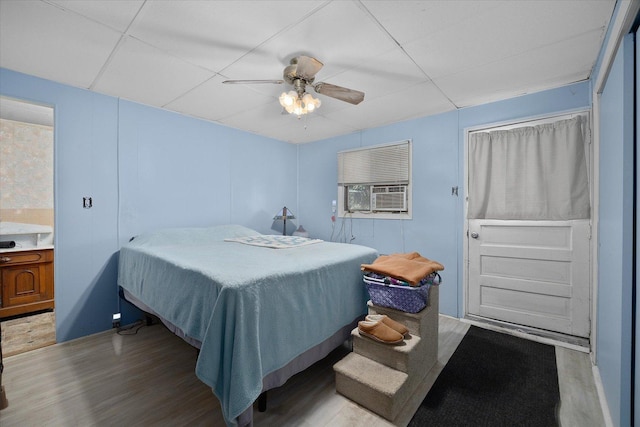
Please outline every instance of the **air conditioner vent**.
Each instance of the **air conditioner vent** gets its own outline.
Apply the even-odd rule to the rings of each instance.
[[[407,212],[407,198],[406,196],[407,186],[374,186],[372,190],[372,198],[371,202],[373,211],[382,211],[403,212]]]

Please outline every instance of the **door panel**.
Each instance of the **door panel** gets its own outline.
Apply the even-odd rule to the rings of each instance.
[[[589,247],[590,229],[588,220],[570,221],[525,221],[469,220],[469,252],[468,313],[475,315],[587,338],[589,334],[590,271],[589,264]]]

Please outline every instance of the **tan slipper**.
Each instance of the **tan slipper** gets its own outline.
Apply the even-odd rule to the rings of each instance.
[[[365,320],[374,322],[378,321],[382,321],[383,323],[399,333],[404,336],[408,334],[409,332],[408,328],[404,325],[392,319],[386,315],[372,314],[366,316]]]
[[[381,321],[365,321],[367,320],[358,322],[358,329],[361,335],[365,336],[376,341],[387,344],[397,344],[403,342],[403,336],[398,332],[388,326]]]

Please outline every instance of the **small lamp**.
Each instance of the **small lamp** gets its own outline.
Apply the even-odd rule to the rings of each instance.
[[[285,206],[273,217],[273,220],[282,220],[283,222],[283,235],[286,235],[286,223],[287,219],[295,219],[295,217],[293,213]]]

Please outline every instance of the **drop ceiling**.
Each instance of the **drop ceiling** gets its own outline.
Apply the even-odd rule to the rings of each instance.
[[[287,142],[304,143],[570,84],[588,79],[597,60],[615,5],[615,0],[398,1],[368,0],[302,1],[238,1],[68,0],[0,0],[0,67],[199,118]],[[290,58],[303,54],[314,57],[325,63],[315,80],[364,91],[366,99],[357,106],[321,95],[322,105],[318,110],[301,118],[283,113],[277,98],[287,85],[222,85],[226,79],[279,79]]]

